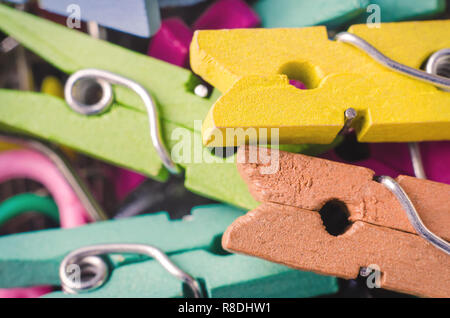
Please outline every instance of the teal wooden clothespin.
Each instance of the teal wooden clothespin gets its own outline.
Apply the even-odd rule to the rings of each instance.
[[[293,270],[286,267],[246,256],[224,253],[220,246],[220,240],[223,232],[243,211],[224,205],[209,205],[194,208],[191,215],[182,220],[169,220],[167,213],[160,213],[119,220],[103,221],[76,228],[63,230],[56,229],[12,235],[0,238],[0,288],[38,285],[42,284],[58,286],[60,282],[58,274],[60,263],[67,254],[81,247],[97,244],[126,243],[150,244],[162,250],[177,266],[200,282],[208,297],[303,297],[334,293],[337,289],[336,278]],[[57,292],[48,295],[48,297],[180,297],[184,296],[182,283],[171,275],[155,260],[136,255],[109,255],[109,261],[112,267],[110,277],[100,288],[86,293],[70,295]]]
[[[286,27],[299,27],[315,25],[326,25],[332,28],[343,24],[357,17],[362,14],[369,3],[369,0],[320,0],[316,1],[300,0],[259,0],[252,6],[260,17],[262,22],[262,26],[267,28]]]
[[[218,158],[207,149],[202,147],[201,138],[201,122],[220,93],[215,90],[209,97],[203,98],[196,95],[193,90],[201,82],[189,71],[169,64],[90,37],[81,33],[31,15],[0,5],[0,29],[65,73],[71,74],[83,68],[96,68],[119,74],[135,81],[144,86],[156,100],[162,125],[162,133],[167,146],[173,155],[179,158],[188,157],[188,160],[180,160],[179,164],[185,169],[186,187],[192,191],[214,199],[248,209],[254,208],[257,204],[251,196],[236,169],[235,156],[225,159]],[[159,180],[165,180],[168,174],[152,144],[148,135],[148,118],[142,102],[132,91],[121,86],[114,86],[114,102],[109,111],[103,114],[89,117],[83,116],[71,110],[63,99],[37,93],[0,89],[0,125],[8,129],[21,131],[63,145],[104,160],[139,172]],[[336,145],[319,146],[305,145],[291,146],[290,150],[313,155],[327,150]],[[182,142],[188,146],[180,149]]]
[[[372,0],[320,0],[316,1],[300,0],[258,0],[253,7],[261,18],[263,27],[271,28],[278,27],[300,27],[316,25],[326,25],[331,28],[338,27],[356,20],[364,23],[369,15],[373,13],[373,10],[380,10],[380,22],[390,22],[416,18],[420,18],[427,17],[441,13],[445,11],[445,0]],[[379,5],[378,9],[370,5]]]
[[[44,10],[64,16],[69,16],[73,15],[76,19],[84,21],[94,21],[103,26],[142,37],[150,37],[159,29],[161,21],[158,0],[94,0],[39,0],[39,6]]]
[[[59,223],[59,217],[58,208],[54,201],[49,197],[40,196],[33,193],[23,193],[14,196],[3,201],[0,205],[0,225],[2,225],[9,220],[25,212],[34,211],[42,214],[47,216],[53,220]]]
[[[440,14],[441,13],[445,12],[446,6],[446,0],[398,0],[394,1],[390,0],[370,0],[371,7],[368,6],[365,14],[360,17],[360,22],[364,23],[371,14],[375,13],[375,10],[380,10],[380,22],[392,22],[413,19],[422,19]],[[374,6],[376,4],[378,8]]]

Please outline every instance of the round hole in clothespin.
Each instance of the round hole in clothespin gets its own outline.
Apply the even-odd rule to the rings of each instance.
[[[348,218],[350,214],[349,213],[347,207],[344,202],[337,199],[332,199],[325,203],[319,211],[323,224],[326,230],[329,234],[334,236],[338,236],[344,233],[348,229],[351,224]]]
[[[285,64],[280,67],[278,73],[282,74],[287,76],[289,80],[289,84],[299,89],[313,89],[318,87],[323,77],[323,75],[319,68],[307,61],[301,62],[289,62]]]

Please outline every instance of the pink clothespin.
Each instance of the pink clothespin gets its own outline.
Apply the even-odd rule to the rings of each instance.
[[[193,32],[180,18],[169,18],[162,21],[159,31],[153,36],[148,49],[148,55],[153,57],[181,67],[188,67],[189,46],[193,36]]]
[[[85,209],[75,193],[58,169],[47,157],[35,151],[31,150],[19,149],[21,150],[13,150],[0,153],[0,183],[15,178],[28,178],[39,182],[47,188],[57,204],[59,209],[61,227],[65,228],[76,227],[84,224],[90,219]],[[52,291],[51,286],[36,286],[27,288],[0,289],[0,298],[27,298],[38,297]]]
[[[395,178],[399,174],[415,176],[414,170],[411,158],[410,150],[407,143],[373,143],[368,145],[371,158],[351,163],[353,164],[369,168],[375,171],[377,175],[387,175]],[[422,142],[418,144],[422,158],[423,168],[427,179],[438,182],[450,184],[450,172],[447,171],[450,164],[450,142],[445,141],[439,142]],[[338,156],[334,150],[332,150],[320,157],[335,161],[346,162]]]

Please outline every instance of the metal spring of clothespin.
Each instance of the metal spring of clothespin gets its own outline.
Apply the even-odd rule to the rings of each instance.
[[[411,224],[414,228],[419,236],[425,239],[432,244],[432,245],[450,255],[450,244],[441,238],[436,235],[427,228],[422,221],[418,213],[410,199],[406,193],[400,185],[392,178],[388,176],[381,176],[377,178],[378,183],[379,182],[392,192],[400,203],[403,208],[406,212],[408,218]]]
[[[0,133],[0,141],[26,147],[38,151],[51,160],[60,171],[77,195],[79,199],[92,219],[97,221],[100,220],[104,220],[109,219],[101,207],[91,194],[87,187],[74,171],[69,162],[56,150],[42,141],[31,137],[22,136],[1,132]]]
[[[72,74],[67,80],[64,90],[66,103],[75,111],[86,116],[100,114],[108,110],[112,104],[113,94],[111,84],[121,85],[131,89],[140,96],[146,108],[149,120],[150,136],[154,146],[165,167],[173,174],[178,174],[180,171],[178,167],[172,160],[162,138],[159,119],[156,104],[150,93],[140,84],[125,77],[104,70],[94,69],[83,69]],[[75,99],[74,93],[76,85],[78,85],[80,92],[77,94],[79,98],[95,85],[100,85],[102,95],[99,101],[91,105],[87,105]]]
[[[172,275],[187,285],[191,290],[195,298],[204,297],[200,285],[197,280],[174,264],[164,252],[154,246],[141,244],[100,244],[80,248],[73,251],[64,258],[60,264],[59,273],[62,287],[65,292],[72,293],[77,293],[91,291],[103,285],[108,277],[108,267],[104,261],[98,255],[118,253],[129,253],[146,255],[153,258],[157,261]],[[74,278],[70,275],[82,268],[81,263],[91,271],[93,270],[93,276],[87,280],[82,281],[80,276]],[[81,271],[77,272],[81,275]]]
[[[348,32],[341,32],[336,35],[335,39],[338,41],[350,44],[364,51],[377,62],[388,68],[418,80],[432,84],[442,89],[446,90],[450,90],[450,79],[443,76],[437,75],[437,70],[434,72],[427,72],[404,65],[391,59],[384,55],[374,47],[360,37]],[[432,62],[435,68],[442,64],[444,58],[448,60],[448,54],[450,54],[449,49],[444,49],[434,53],[437,54],[433,57]]]
[[[341,42],[348,43],[364,51],[376,61],[388,68],[418,80],[432,84],[445,91],[450,91],[450,79],[439,74],[444,73],[450,63],[450,49],[443,49],[436,52],[429,57],[425,66],[426,71],[422,71],[397,62],[384,55],[366,41],[356,35],[346,32],[341,32],[336,35],[335,39]],[[411,201],[406,193],[396,181],[389,177],[385,176],[381,176],[377,180],[390,190],[401,204],[406,213],[411,224],[419,235],[436,247],[450,255],[450,244],[433,233],[425,226]],[[426,178],[420,154],[420,150],[417,143],[410,143],[409,145],[414,171],[417,177],[424,179]]]

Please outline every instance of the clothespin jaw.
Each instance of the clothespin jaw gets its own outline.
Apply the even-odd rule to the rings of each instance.
[[[161,250],[184,271],[204,283],[208,296],[215,297],[249,296],[260,297],[290,296],[295,297],[334,293],[337,289],[335,278],[300,272],[261,260],[235,255],[226,255],[220,247],[220,238],[224,230],[233,220],[242,215],[242,211],[225,205],[210,205],[194,208],[191,215],[182,220],[169,220],[167,213],[159,213],[132,218],[93,223],[86,226],[65,230],[50,230],[6,236],[0,239],[0,287],[32,286],[38,284],[59,285],[58,268],[64,257],[71,252],[82,247],[99,244],[136,243],[153,245]],[[182,283],[171,275],[156,260],[144,259],[138,255],[123,256],[109,255],[112,273],[108,281],[98,289],[82,294],[72,296],[58,292],[48,295],[50,297],[182,297]],[[283,285],[283,282],[289,282],[284,290],[273,286]]]
[[[161,23],[158,0],[129,0],[125,2],[120,0],[98,0],[94,1],[84,0],[40,0],[39,4],[41,8],[47,11],[61,15],[79,19],[85,21],[94,21],[101,25],[138,36],[143,37],[151,37],[158,29]]]
[[[359,140],[366,142],[394,142],[450,139],[450,128],[449,94],[433,86],[390,70],[379,64],[365,53],[347,44],[328,40],[325,27],[310,27],[299,29],[252,29],[240,30],[196,31],[191,46],[191,65],[194,71],[224,93],[210,110],[204,122],[202,132],[204,145],[225,146],[239,145],[234,136],[229,136],[225,129],[270,128],[279,128],[279,143],[300,143],[304,142],[323,143],[331,142],[344,125],[344,111],[352,107],[358,112],[354,123]],[[419,69],[431,54],[450,45],[450,20],[380,24],[381,28],[370,28],[366,25],[354,25],[348,31],[361,37],[391,59],[411,67]],[[308,90],[299,90],[288,83],[289,78],[299,80],[307,86]]]
[[[421,296],[436,297],[448,297],[450,288],[450,259],[448,255],[431,245],[414,231],[400,203],[387,188],[373,180],[373,170],[280,151],[279,155],[280,169],[274,174],[261,174],[262,161],[249,161],[249,155],[254,147],[241,147],[238,152],[240,159],[238,169],[254,197],[262,203],[259,207],[234,221],[224,234],[222,242],[225,249],[236,252],[258,257],[299,269],[346,278],[356,278],[361,269],[376,264],[381,272],[380,287]],[[404,176],[398,176],[397,181],[408,195],[416,208],[424,224],[433,232],[445,240],[450,240],[449,215],[450,185]],[[328,233],[324,225],[319,211],[329,202],[345,207],[350,226],[340,232]]]

